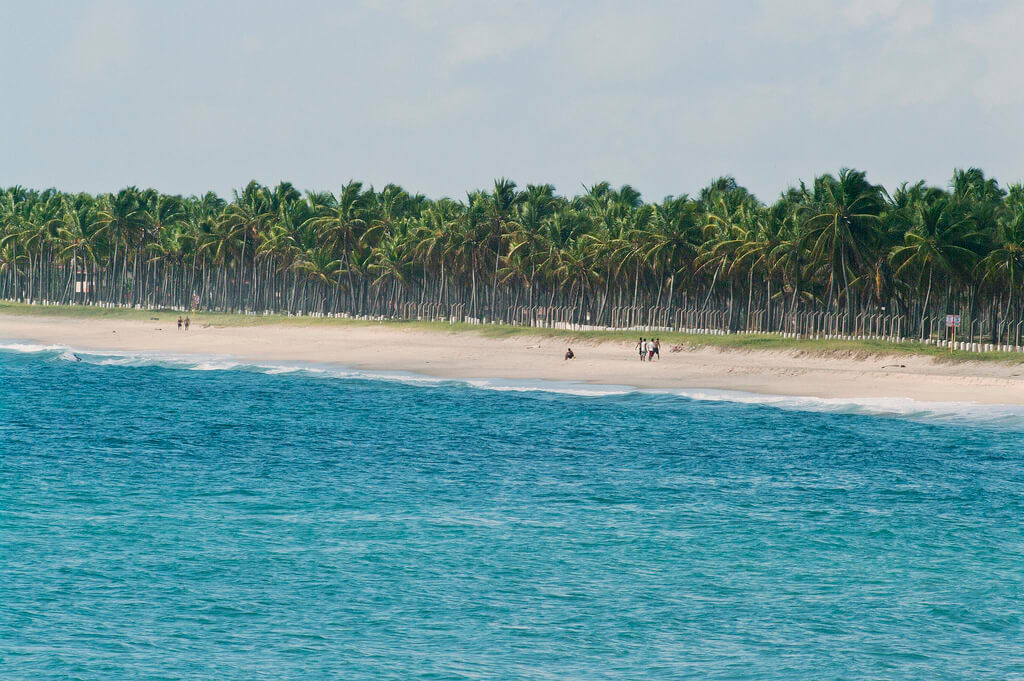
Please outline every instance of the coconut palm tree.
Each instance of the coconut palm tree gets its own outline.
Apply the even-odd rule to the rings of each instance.
[[[658,271],[668,277],[668,306],[671,311],[674,301],[677,277],[691,278],[694,273],[692,266],[697,256],[701,242],[702,220],[699,211],[699,205],[684,195],[679,197],[666,197],[661,204],[654,207],[651,219],[651,228],[647,233],[646,256],[655,266]]]
[[[1004,318],[1021,318],[1018,299],[1016,295],[1024,279],[1024,206],[1018,208],[1013,214],[1004,216],[999,222],[995,248],[988,253],[979,263],[979,269],[982,274],[982,283],[991,282],[1004,289],[1007,299]],[[1019,345],[1021,339],[1015,331],[1014,344]]]
[[[843,288],[840,292],[845,299],[847,310],[847,325],[854,319],[850,282],[851,276],[856,276],[856,270],[870,260],[872,249],[879,246],[878,228],[885,205],[885,195],[882,187],[868,183],[865,172],[844,168],[836,179],[826,174],[815,181],[814,197],[811,206],[814,215],[808,220],[809,237],[812,244],[812,256],[827,265],[829,272],[829,308],[834,300],[839,276],[841,276]]]
[[[969,218],[959,216],[951,199],[942,198],[929,203],[917,203],[914,222],[910,230],[906,232],[903,245],[895,248],[890,257],[898,275],[910,270],[918,272],[917,284],[920,289],[926,280],[924,302],[922,306],[921,325],[922,339],[926,332],[924,319],[928,310],[935,274],[952,275],[968,271],[976,259],[976,255],[972,248],[980,237]]]
[[[135,187],[127,187],[114,194],[105,195],[101,200],[102,206],[99,213],[101,228],[105,238],[113,245],[113,251],[104,287],[116,287],[117,292],[115,300],[120,304],[125,302],[124,292],[127,284],[127,263],[130,253],[130,245],[139,241],[138,235],[144,231],[147,222],[146,207],[142,204],[139,190]],[[118,258],[121,253],[120,270]]]

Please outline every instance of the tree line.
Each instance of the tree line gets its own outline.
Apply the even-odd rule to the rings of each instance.
[[[845,169],[787,189],[773,203],[763,203],[729,176],[716,179],[694,196],[678,195],[647,203],[633,187],[597,183],[571,198],[557,194],[553,185],[518,185],[504,178],[459,200],[426,198],[390,184],[379,190],[351,181],[337,192],[300,191],[287,182],[271,187],[252,182],[227,201],[213,193],[185,197],[132,187],[101,195],[10,187],[0,191],[0,298],[32,302],[205,309],[222,311],[465,318],[528,324],[543,320],[595,326],[711,326],[727,331],[865,333],[924,338],[945,334],[945,314],[962,314],[964,336],[1021,345],[1021,286],[1024,281],[1024,185],[1005,187],[975,168],[955,171],[947,188],[905,183],[891,192],[869,181],[863,171]]]

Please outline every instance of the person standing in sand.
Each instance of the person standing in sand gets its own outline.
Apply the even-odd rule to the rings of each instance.
[[[655,339],[653,345],[653,349],[654,355],[660,362],[660,339]]]
[[[638,342],[636,347],[639,352],[640,361],[644,361],[646,353],[646,342],[644,338],[640,338],[639,342]]]
[[[188,316],[186,316],[184,320],[184,327],[185,331],[188,331],[189,329],[190,324],[190,320]]]

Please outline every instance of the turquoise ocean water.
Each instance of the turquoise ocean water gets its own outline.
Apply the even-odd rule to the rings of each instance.
[[[276,679],[1024,679],[1024,412],[1007,408],[915,404],[900,400],[856,403],[692,392],[673,394],[573,386],[448,382],[311,367],[242,365],[224,361],[79,353],[81,362],[64,349],[5,342],[0,350],[0,680]]]

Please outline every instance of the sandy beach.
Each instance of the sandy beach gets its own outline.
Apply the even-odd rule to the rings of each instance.
[[[295,361],[338,364],[361,369],[403,371],[447,378],[500,378],[516,380],[535,379],[635,386],[642,388],[700,388],[828,398],[881,398],[902,397],[925,401],[1024,404],[1024,365],[987,362],[947,363],[921,356],[825,356],[797,351],[743,351],[696,348],[673,353],[663,346],[660,362],[640,363],[630,342],[574,341],[575,361],[564,361],[565,343],[562,339],[520,336],[496,340],[470,332],[448,333],[407,329],[383,325],[299,325],[207,326],[200,320],[187,332],[177,330],[173,317],[139,321],[0,315],[0,339],[21,339],[82,349],[180,353],[226,356],[257,361]]]

